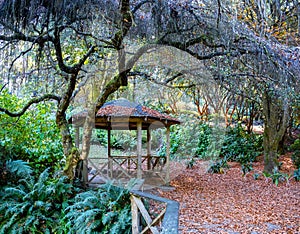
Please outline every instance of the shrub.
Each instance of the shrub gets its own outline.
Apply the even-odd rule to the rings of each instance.
[[[6,163],[7,169],[10,173],[15,173],[16,176],[21,177],[16,185],[8,185],[0,189],[0,233],[85,233],[131,233],[131,207],[129,191],[124,189],[107,184],[96,190],[91,190],[83,192],[71,185],[66,177],[62,176],[51,178],[48,169],[41,173],[37,180],[32,176],[32,171],[26,162],[20,161],[10,161]],[[76,191],[78,193],[75,197]]]
[[[294,152],[293,151],[292,158],[291,156],[293,162],[297,169],[299,169],[300,167],[300,139],[296,139],[292,145],[290,147]]]
[[[22,178],[26,178],[31,176],[32,172],[32,168],[29,166],[27,162],[21,160],[17,160],[11,161],[13,160],[10,160],[3,162],[1,160],[0,165],[1,163],[0,172],[0,185],[3,186],[9,185],[17,183],[18,180]]]
[[[59,131],[55,122],[55,117],[51,111],[53,107],[54,103],[49,102],[45,103],[41,103],[34,106],[19,118],[13,118],[6,115],[1,115],[0,125],[1,123],[0,134],[0,145],[6,150],[0,154],[7,159],[20,159],[29,162],[33,169],[39,174],[48,167],[58,166],[63,157],[63,153]],[[13,111],[16,111],[23,107],[26,100],[21,100],[16,97],[9,94],[6,90],[2,90],[0,98],[0,106],[7,108]]]
[[[263,172],[263,175],[267,178],[271,178],[273,183],[277,186],[278,186],[279,182],[288,181],[290,176],[288,174],[280,172],[278,168],[274,168],[271,174],[266,172]]]
[[[38,178],[36,182],[30,174],[19,180],[19,184],[15,186],[5,188],[3,192],[3,196],[0,202],[0,233],[53,233],[56,229],[60,229],[60,221],[62,218],[62,210],[66,208],[69,204],[69,201],[73,194],[73,188],[71,184],[67,183],[67,177],[50,178],[48,170],[47,168]]]
[[[209,173],[216,173],[223,174],[225,171],[225,169],[229,168],[227,161],[227,159],[225,158],[218,160],[214,162],[212,162],[208,170]]]
[[[298,169],[294,171],[293,177],[294,177],[296,181],[300,181],[300,168],[298,168]]]
[[[129,191],[112,185],[107,184],[95,191],[88,191],[77,195],[75,198],[74,204],[65,209],[66,214],[65,218],[66,224],[71,233],[116,233],[114,234],[123,233],[131,233],[131,217],[130,196]]]
[[[210,143],[211,127],[208,126],[210,125],[204,124],[199,124],[198,128],[199,134],[198,138],[197,147],[195,154],[196,156],[202,158],[203,156],[204,158]]]
[[[221,160],[219,159],[212,165],[213,167],[212,172],[219,172],[218,168],[223,164],[223,161],[235,161],[240,163],[242,169],[243,175],[252,170],[252,164],[261,153],[262,151],[262,142],[263,136],[254,134],[249,134],[243,129],[241,125],[237,125],[239,126],[227,128],[226,134],[224,136],[220,147],[220,143],[218,143],[220,148],[218,152],[215,149],[215,153],[218,153]],[[208,146],[207,150],[210,150],[211,146]]]

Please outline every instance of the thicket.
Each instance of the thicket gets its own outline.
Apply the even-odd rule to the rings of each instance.
[[[63,150],[62,150],[60,134],[55,122],[55,115],[52,113],[55,103],[46,102],[30,107],[32,108],[19,118],[13,118],[3,114],[0,115],[0,149],[1,147],[0,155],[2,164],[0,167],[3,166],[4,159],[20,159],[29,162],[29,164],[38,174],[50,166],[53,171],[61,167],[63,156]],[[0,97],[0,106],[15,111],[20,111],[26,102],[26,99],[20,99],[13,95],[9,94],[7,90],[2,90]]]
[[[64,159],[59,132],[55,123],[55,116],[51,111],[54,104],[50,102],[37,104],[19,118],[12,118],[2,114],[0,121],[1,126],[0,131],[0,234],[13,233],[110,233],[129,233],[131,229],[131,221],[129,191],[106,184],[94,190],[90,189],[86,191],[78,188],[69,181],[67,177],[61,175],[61,164]],[[9,94],[6,90],[2,90],[0,98],[0,106],[18,111],[26,103],[26,99],[22,100]]]

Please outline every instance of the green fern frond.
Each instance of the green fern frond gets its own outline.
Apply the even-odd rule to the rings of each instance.
[[[6,166],[7,170],[11,173],[14,174],[19,177],[30,177],[33,171],[31,167],[30,167],[28,163],[22,160],[8,160],[10,161],[6,161]]]
[[[4,190],[5,192],[5,196],[4,194],[3,200],[9,197],[19,198],[23,198],[27,193],[23,190],[21,188],[15,187],[9,187]]]
[[[9,220],[1,227],[0,232],[1,234],[8,233],[9,233],[9,231],[13,225],[13,224],[17,222],[18,215],[17,214],[13,214]]]
[[[44,170],[40,175],[36,184],[39,185],[44,185],[44,184],[49,178],[49,171],[50,169],[48,168]]]
[[[35,182],[33,177],[31,176],[24,179],[21,179],[17,182],[19,182],[19,186],[20,188],[22,184],[23,187],[23,190],[28,189],[26,190],[31,190],[31,189],[34,185]]]
[[[24,225],[26,228],[30,226],[36,219],[36,217],[31,215],[32,216],[28,216],[24,224]]]

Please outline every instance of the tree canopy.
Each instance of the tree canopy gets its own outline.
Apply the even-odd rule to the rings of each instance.
[[[163,85],[179,85],[185,87],[200,87],[203,79],[211,80],[233,94],[248,98],[260,103],[264,109],[265,133],[265,147],[266,170],[271,172],[278,162],[276,158],[278,146],[286,131],[291,111],[291,106],[298,91],[300,70],[299,52],[297,36],[299,32],[299,3],[295,1],[239,1],[199,0],[166,1],[150,0],[109,0],[103,1],[95,0],[62,1],[28,0],[7,1],[1,0],[0,5],[0,18],[1,84],[17,94],[28,97],[28,103],[20,110],[14,112],[1,106],[1,111],[11,116],[21,116],[32,104],[51,99],[57,100],[56,123],[60,130],[65,154],[67,158],[65,173],[72,177],[72,171],[80,153],[75,149],[65,113],[74,99],[95,73],[110,69],[106,74],[93,78],[103,83],[93,100],[86,126],[83,148],[87,148],[91,134],[92,118],[97,108],[101,107],[108,97],[122,86],[128,85],[128,77],[144,77]],[[161,50],[162,46],[183,51],[202,63],[208,74],[192,72],[188,63],[185,69],[168,68],[154,60],[152,66],[138,63],[143,55],[150,55],[154,52]],[[161,69],[161,76],[153,76],[153,66]],[[87,150],[82,150],[82,154],[88,154]],[[111,64],[103,68],[103,64]]]

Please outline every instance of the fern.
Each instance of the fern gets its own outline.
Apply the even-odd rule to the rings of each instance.
[[[10,173],[15,174],[17,177],[21,178],[22,177],[28,177],[32,174],[33,170],[32,169],[27,162],[26,162],[22,160],[13,160],[15,161],[10,160],[6,162],[6,168]]]
[[[0,225],[0,234],[5,233],[53,233],[53,230],[64,230],[58,226],[59,222],[64,214],[62,211],[69,205],[70,200],[73,196],[74,190],[71,184],[67,183],[66,177],[52,178],[49,177],[49,171],[48,169],[41,173],[36,182],[34,180],[33,176],[28,174],[29,178],[19,180],[19,185],[12,187],[8,187],[4,189],[4,195],[0,202]]]
[[[72,233],[77,231],[80,233],[131,233],[131,221],[130,206],[129,191],[114,186],[110,184],[106,184],[95,191],[89,191],[79,194],[75,197],[74,204],[70,206],[65,210],[66,214],[65,219],[67,223],[67,226],[71,227],[70,232]]]

